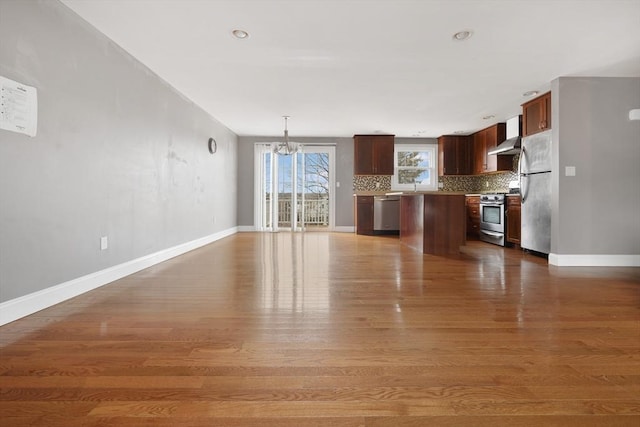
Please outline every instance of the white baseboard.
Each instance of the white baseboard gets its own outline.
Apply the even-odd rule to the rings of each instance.
[[[584,255],[562,254],[556,254],[550,253],[548,260],[550,265],[561,266],[587,266],[610,267],[640,267],[640,255],[594,255],[590,254]]]
[[[333,231],[337,232],[354,233],[355,233],[355,226],[336,226]]]
[[[0,326],[11,322],[112,282],[121,278],[208,244],[234,234],[238,232],[238,226],[216,233],[120,264],[26,295],[4,302],[0,304]]]
[[[355,231],[355,227],[353,226],[337,226],[331,231],[337,232],[354,233]],[[255,227],[253,226],[238,226],[238,232],[255,232],[257,231]]]

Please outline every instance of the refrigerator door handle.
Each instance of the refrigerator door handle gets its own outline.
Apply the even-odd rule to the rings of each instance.
[[[521,151],[520,158],[518,164],[518,171],[519,175],[522,173],[523,163],[526,159],[526,151],[524,146],[522,146]]]
[[[524,145],[522,145],[521,151],[520,160],[518,164],[519,183],[521,194],[521,203],[524,204],[526,199],[526,193],[525,189],[523,185],[523,177],[526,178],[526,176],[522,171],[523,163],[526,162],[526,150]]]
[[[522,185],[527,182],[526,181],[525,179],[523,182],[523,178],[528,178],[528,175],[526,174],[522,175],[521,174],[520,180],[521,188],[520,186],[521,192],[521,204],[523,204],[526,202],[527,196],[527,189],[526,185]]]
[[[522,163],[524,163],[525,162],[527,158],[527,154],[524,148],[524,145],[522,145],[522,149],[520,152],[520,160],[518,163],[518,177],[520,181],[520,190],[522,193],[521,200],[522,198],[522,203],[524,203],[524,188],[522,185]]]

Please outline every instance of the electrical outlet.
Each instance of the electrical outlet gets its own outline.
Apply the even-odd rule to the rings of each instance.
[[[108,237],[106,236],[104,236],[100,238],[100,249],[102,250],[106,250],[108,247]]]
[[[217,219],[216,218],[215,214],[213,217],[213,224],[216,224]]]

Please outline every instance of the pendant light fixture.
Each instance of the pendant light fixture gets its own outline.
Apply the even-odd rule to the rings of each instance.
[[[294,154],[297,150],[295,144],[290,142],[288,133],[287,122],[290,116],[283,116],[285,121],[284,130],[284,141],[277,145],[274,150],[275,154],[288,155]]]

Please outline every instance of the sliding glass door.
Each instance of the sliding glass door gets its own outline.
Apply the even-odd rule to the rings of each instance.
[[[334,185],[333,167],[336,147],[325,146],[298,145],[298,150],[292,155],[283,155],[275,152],[275,144],[256,144],[255,151],[256,168],[255,193],[255,222],[257,231],[266,231],[292,230],[296,231],[332,230],[334,221]]]

